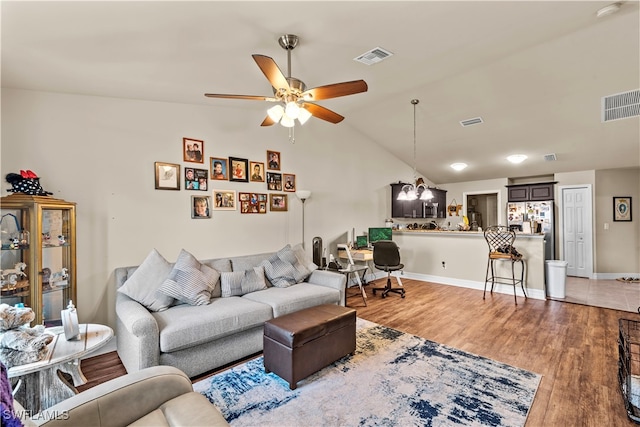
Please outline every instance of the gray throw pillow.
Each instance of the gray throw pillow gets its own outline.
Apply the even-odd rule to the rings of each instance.
[[[276,254],[280,260],[293,266],[295,270],[293,276],[295,283],[299,283],[303,281],[311,274],[312,270],[309,270],[304,264],[300,262],[296,254],[289,244],[280,250]]]
[[[276,259],[271,262],[267,260],[264,260],[261,265],[264,269],[265,274],[274,287],[284,288],[292,285],[298,283],[296,278],[299,276],[299,272],[295,269],[293,265],[280,259]]]
[[[173,302],[173,298],[157,291],[173,269],[171,265],[156,249],[153,249],[142,263],[117,291],[123,293],[144,306],[151,311],[162,311],[167,309]]]
[[[245,294],[268,288],[267,287],[264,275],[264,269],[261,265],[244,271],[224,272],[221,273],[221,279],[222,297],[241,296]]]
[[[172,271],[160,287],[159,291],[179,301],[192,305],[207,305],[210,301],[212,292],[220,275],[216,270],[206,265],[202,264],[190,253],[182,249]]]

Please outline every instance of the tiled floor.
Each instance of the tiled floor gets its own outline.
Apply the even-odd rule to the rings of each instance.
[[[566,294],[564,299],[554,298],[555,300],[581,304],[627,311],[637,313],[640,306],[640,283],[624,282],[613,280],[596,280],[574,277],[566,277]]]

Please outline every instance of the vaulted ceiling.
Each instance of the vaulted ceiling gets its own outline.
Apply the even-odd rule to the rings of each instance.
[[[410,1],[358,1],[234,2],[211,1],[1,2],[2,87],[204,105],[215,109],[242,108],[246,113],[246,126],[259,126],[270,104],[257,101],[209,99],[202,96],[206,92],[271,96],[271,87],[250,56],[255,53],[271,56],[286,73],[288,57],[277,41],[282,34],[298,34],[301,43],[292,51],[292,74],[311,87],[363,78],[369,85],[369,92],[318,102],[347,118],[336,125],[312,118],[304,127],[343,126],[361,134],[413,166],[413,107],[409,101],[417,97],[416,152],[417,171],[436,184],[497,178],[537,176],[563,172],[640,166],[640,119],[636,117],[602,123],[601,118],[601,97],[640,88],[640,17],[638,1],[622,2],[619,12],[597,19],[596,11],[612,2],[588,1]],[[378,46],[394,54],[373,66],[355,62],[354,58]],[[529,156],[519,167],[508,163],[504,157],[517,152]],[[464,128],[460,121],[481,116],[482,123]],[[452,171],[450,163],[465,162],[469,166],[461,172]],[[544,161],[547,154],[555,154],[556,161]]]

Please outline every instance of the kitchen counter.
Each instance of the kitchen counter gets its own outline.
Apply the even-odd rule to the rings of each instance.
[[[483,290],[487,266],[488,248],[483,232],[475,231],[414,230],[393,230],[393,239],[400,248],[402,262],[405,266],[404,273],[405,277],[431,282],[440,283]],[[514,245],[518,251],[523,254],[525,261],[525,288],[529,297],[539,299],[545,299],[545,270],[544,234],[526,234],[518,233]],[[509,262],[502,262],[498,272],[498,276],[511,276],[511,266]],[[513,295],[513,286],[496,284],[494,291]],[[518,295],[522,295],[522,290],[518,287]],[[515,272],[519,274],[519,265]]]

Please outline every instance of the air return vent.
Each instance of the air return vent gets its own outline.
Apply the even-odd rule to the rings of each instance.
[[[461,126],[465,127],[479,124],[483,123],[483,121],[481,117],[475,117],[477,118],[473,118],[460,121]]]
[[[640,89],[639,89],[626,92],[603,97],[602,100],[602,122],[605,122],[640,116]]]
[[[366,65],[371,65],[380,62],[388,57],[394,54],[380,47],[377,47],[353,59],[359,63],[360,62]]]
[[[547,154],[543,157],[545,161],[556,161],[557,159],[556,154],[554,153],[550,153],[552,154]]]

